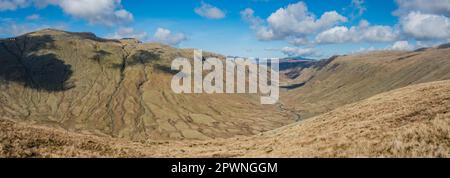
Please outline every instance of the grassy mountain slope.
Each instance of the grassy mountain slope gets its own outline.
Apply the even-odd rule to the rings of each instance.
[[[343,105],[359,101],[380,93],[414,84],[442,80],[450,79],[450,48],[439,47],[410,52],[390,51],[384,51],[335,57],[325,60],[317,62],[315,64],[292,70],[286,74],[295,77],[292,79],[284,79],[287,90],[282,97],[284,103],[292,109],[298,112],[303,118],[307,118],[327,112]]]
[[[450,80],[414,85],[380,94],[358,102],[344,106],[322,115],[261,134],[249,137],[239,137],[227,139],[219,139],[203,141],[170,141],[158,142],[154,141],[134,142],[108,138],[103,138],[66,132],[60,129],[38,127],[27,124],[17,123],[2,119],[0,123],[1,130],[0,139],[0,156],[89,156],[103,156],[132,157],[136,156],[159,157],[450,157]]]
[[[177,49],[155,43],[143,44],[133,39],[115,40],[101,39],[90,33],[73,33],[48,29],[13,38],[0,40],[0,115],[9,119],[62,128],[72,131],[87,133],[101,136],[105,135],[136,140],[145,139],[200,139],[232,137],[238,135],[250,135],[273,129],[293,122],[288,113],[282,112],[275,106],[264,106],[259,104],[259,98],[249,95],[213,95],[202,94],[192,95],[178,95],[172,92],[170,85],[174,71],[169,70],[171,61],[177,57],[193,58],[193,51],[189,49]],[[206,53],[210,56],[215,54]]]

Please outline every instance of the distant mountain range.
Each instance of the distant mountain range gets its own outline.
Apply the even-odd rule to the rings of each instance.
[[[298,57],[286,57],[279,60],[284,61],[315,61],[315,59],[311,59],[302,57],[300,56],[296,56]]]

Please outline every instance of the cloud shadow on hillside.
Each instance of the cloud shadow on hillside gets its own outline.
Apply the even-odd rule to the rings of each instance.
[[[11,82],[19,83],[25,87],[37,90],[43,90],[52,92],[63,91],[73,88],[76,85],[69,81],[73,73],[71,66],[67,64],[62,60],[58,58],[55,54],[50,53],[46,54],[38,54],[37,51],[44,49],[56,49],[56,46],[52,37],[48,35],[42,36],[23,36],[16,38],[5,39],[1,41],[0,48],[0,78],[4,81],[3,84]],[[31,51],[37,53],[29,53]]]

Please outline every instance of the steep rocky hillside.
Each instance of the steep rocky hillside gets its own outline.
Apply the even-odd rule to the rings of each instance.
[[[105,137],[101,138],[93,136],[68,132],[58,129],[41,127],[0,119],[0,156],[17,157],[27,157],[31,156],[42,157],[112,157],[255,157],[450,157],[450,80],[410,86],[374,96],[359,102],[347,105],[322,115],[261,134],[249,137],[240,137],[225,139],[218,139],[203,141],[151,141],[133,142]]]
[[[276,106],[260,105],[259,98],[249,95],[209,95],[205,94],[189,95],[178,95],[172,92],[170,82],[175,71],[170,70],[170,62],[178,56],[192,59],[193,51],[189,49],[177,49],[154,43],[144,44],[132,39],[117,40],[101,39],[90,33],[74,33],[48,29],[0,41],[0,115],[8,119],[61,128],[82,133],[88,133],[101,136],[110,136],[135,139],[200,139],[232,137],[238,135],[251,135],[270,130],[294,122],[290,114],[282,111]],[[206,53],[210,56],[215,54]]]
[[[334,109],[343,105],[362,100],[377,94],[413,84],[450,79],[450,48],[443,45],[436,48],[422,49],[410,52],[392,51],[384,51],[350,55],[346,56],[336,56],[329,59],[320,61],[285,71],[285,77],[283,79],[285,92],[282,98],[285,105],[298,112],[302,118],[308,118]]]

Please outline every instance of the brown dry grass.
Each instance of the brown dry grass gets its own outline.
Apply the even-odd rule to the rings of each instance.
[[[79,132],[87,132],[98,135],[107,135],[115,137],[137,140],[146,140],[171,139],[175,140],[192,139],[228,138],[239,135],[252,135],[277,128],[295,122],[288,113],[279,111],[276,106],[260,105],[259,98],[249,95],[229,95],[223,94],[212,97],[208,94],[176,94],[172,91],[170,86],[173,73],[170,69],[170,62],[177,57],[193,58],[193,51],[189,49],[178,49],[156,43],[142,44],[132,40],[119,41],[96,38],[93,34],[84,34],[66,32],[54,30],[44,30],[24,35],[10,40],[0,40],[0,115],[18,121],[25,121],[53,127],[61,127],[70,131]],[[53,84],[51,78],[60,75],[66,71],[55,70],[58,72],[46,71],[47,67],[62,64],[72,71],[71,75],[66,82],[71,84],[72,88],[60,91],[47,91],[45,85],[38,89],[31,87],[26,81],[26,72],[19,72],[25,68],[16,61],[33,64],[37,59],[52,61],[45,66],[39,65],[29,66],[30,70],[34,69],[36,74],[49,73],[48,79],[38,80],[40,86],[48,83]],[[205,53],[210,56],[215,54]]]
[[[161,141],[133,142],[105,137],[97,137],[71,133],[58,129],[32,126],[1,119],[0,150],[1,157],[42,157],[133,157],[137,156],[152,157],[450,157],[450,81],[441,81],[410,86],[378,95],[356,103],[344,106],[322,115],[288,126],[261,134],[249,137],[237,137],[229,139],[219,139],[203,141]]]
[[[443,49],[431,48],[424,51],[411,52],[393,51],[384,51],[350,55],[346,56],[341,56],[333,60],[329,64],[320,67],[314,66],[301,70],[299,77],[293,80],[289,80],[290,84],[298,84],[306,81],[304,86],[282,93],[282,101],[288,106],[299,113],[303,118],[307,118],[319,115],[347,104],[362,100],[381,93],[410,85],[428,82],[450,79],[450,48]]]

